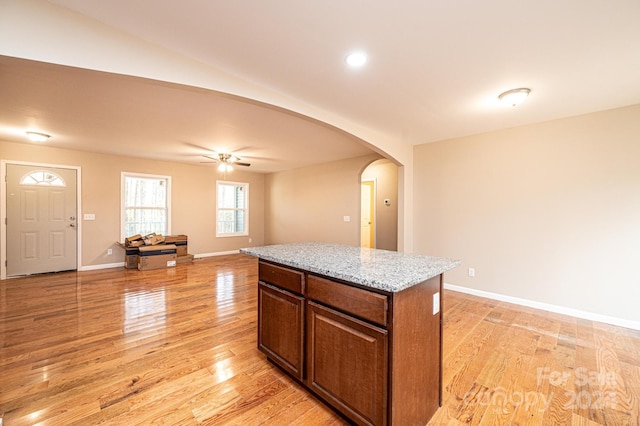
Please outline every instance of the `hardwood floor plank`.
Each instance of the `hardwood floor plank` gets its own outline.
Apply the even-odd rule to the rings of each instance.
[[[343,425],[347,422],[268,361],[256,346],[257,260],[243,254],[200,260],[165,270],[145,271],[115,269],[42,275],[0,281],[0,416],[4,426],[43,424],[64,425],[137,425],[164,424],[191,425]],[[431,421],[431,425],[638,425],[640,398],[640,332],[490,300],[446,290],[444,294],[444,402]]]

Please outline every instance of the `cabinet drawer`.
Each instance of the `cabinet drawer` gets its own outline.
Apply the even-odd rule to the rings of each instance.
[[[287,268],[259,261],[259,280],[264,282],[273,284],[297,294],[303,294],[304,273]]]
[[[362,289],[339,283],[320,277],[308,275],[307,292],[309,298],[342,311],[372,322],[383,326],[387,326],[387,296]]]

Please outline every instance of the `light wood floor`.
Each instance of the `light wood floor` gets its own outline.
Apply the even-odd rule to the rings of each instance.
[[[121,269],[45,275],[0,281],[0,415],[4,426],[41,424],[62,425],[88,425],[100,423],[119,425],[153,424],[338,425],[346,422],[269,363],[256,348],[257,261],[250,256],[236,255],[207,259],[165,270],[143,272]],[[486,424],[491,425],[638,425],[640,397],[640,333],[629,330],[446,291],[444,295],[445,312],[444,404],[429,424],[434,425]]]

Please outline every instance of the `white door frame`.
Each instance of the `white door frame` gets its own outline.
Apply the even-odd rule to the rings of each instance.
[[[0,279],[7,279],[7,268],[6,264],[7,258],[7,226],[6,222],[7,212],[7,184],[6,179],[7,165],[23,165],[37,167],[69,169],[76,171],[76,199],[77,235],[76,240],[77,254],[76,267],[79,272],[82,267],[82,224],[81,207],[82,203],[81,196],[81,167],[56,164],[27,162],[11,160],[0,160],[0,173],[3,178],[0,187],[0,215],[1,219],[0,228]]]
[[[377,223],[377,178],[373,178],[361,179],[360,183],[361,185],[366,182],[373,182],[373,195],[372,199],[373,211],[371,212],[372,216],[373,224],[373,233],[374,237],[372,242],[371,240],[372,249],[377,247],[377,229],[376,231]],[[362,208],[362,195],[360,198],[360,208]],[[360,226],[360,232],[362,232],[362,226]]]

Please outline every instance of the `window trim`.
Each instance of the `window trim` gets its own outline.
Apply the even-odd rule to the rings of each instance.
[[[250,213],[249,206],[249,182],[237,182],[222,180],[216,180],[216,210],[215,223],[216,237],[219,238],[234,237],[249,236],[249,217]],[[219,188],[220,184],[241,186],[245,188],[245,205],[244,209],[231,209],[225,208],[221,209],[219,206],[220,198],[220,193]],[[244,210],[244,226],[244,232],[226,233],[219,233],[219,214],[220,210],[240,210]]]
[[[161,175],[138,173],[121,171],[121,202],[120,211],[121,215],[120,228],[121,226],[120,232],[122,241],[125,241],[125,238],[129,236],[125,235],[125,177],[138,177],[154,179],[164,179],[166,182],[166,208],[167,214],[166,218],[167,222],[166,227],[166,235],[171,235],[171,208],[172,204],[171,199],[171,193],[172,177],[167,175]]]

